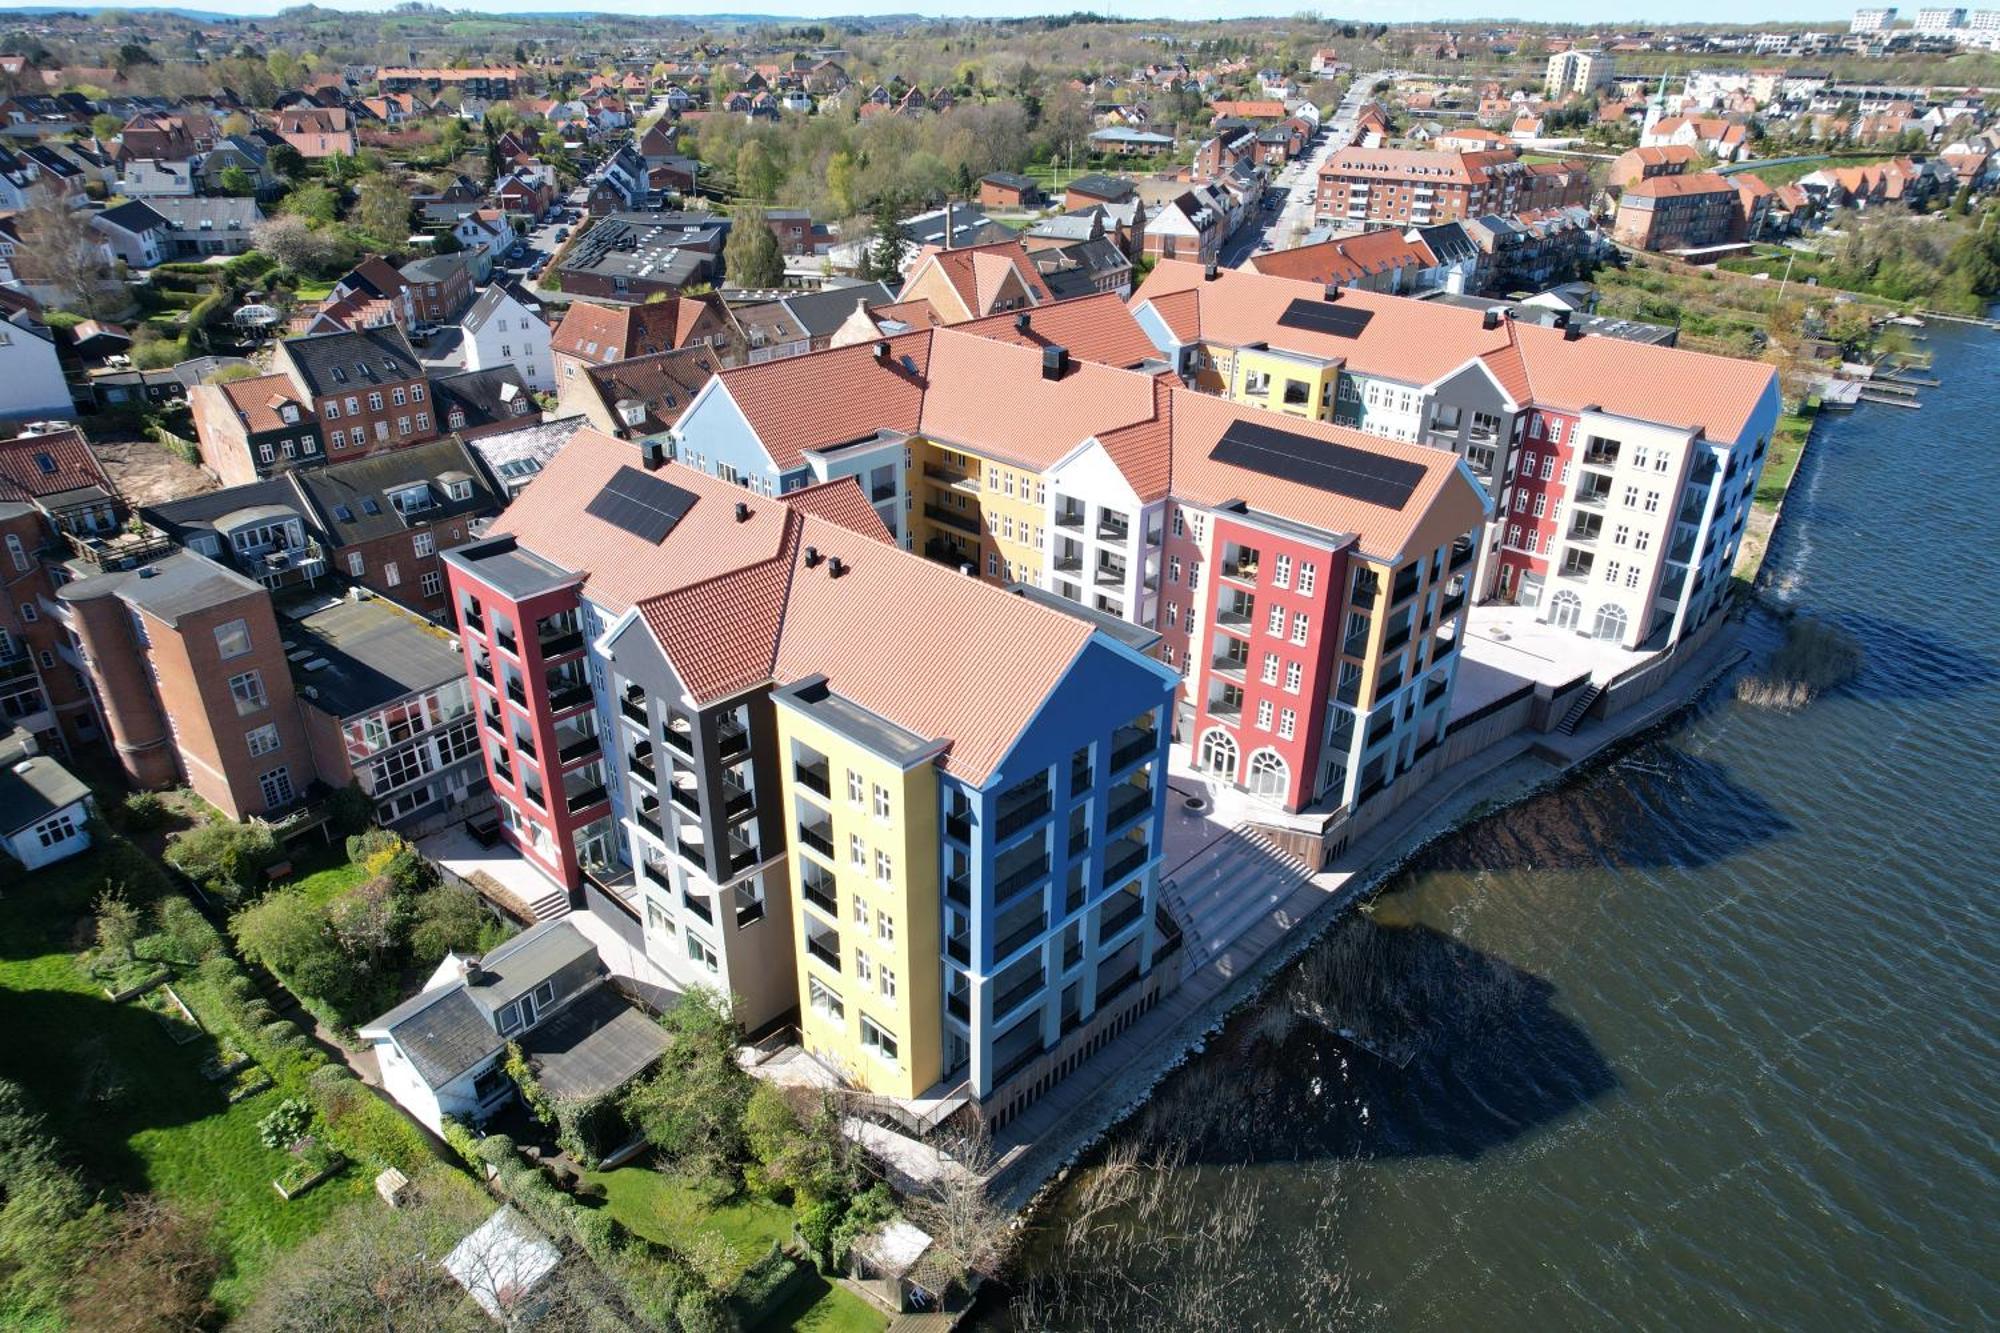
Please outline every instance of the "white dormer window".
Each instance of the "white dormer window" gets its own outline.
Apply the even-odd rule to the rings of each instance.
[[[456,502],[469,500],[472,495],[472,487],[470,481],[456,480],[447,484],[446,490],[449,499]]]
[[[279,410],[279,414],[282,421],[288,424],[295,424],[299,419],[299,412],[296,406],[291,404],[285,404]]]

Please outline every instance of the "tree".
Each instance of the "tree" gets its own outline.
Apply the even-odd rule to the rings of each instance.
[[[249,172],[240,166],[232,165],[224,168],[218,181],[225,194],[244,198],[255,193],[255,183]]]
[[[332,224],[337,217],[339,198],[334,189],[322,184],[313,183],[298,186],[285,198],[282,212],[299,218],[316,227]]]
[[[360,229],[386,245],[397,246],[404,244],[410,233],[410,199],[401,184],[385,173],[376,173],[362,179],[351,219]]]
[[[751,1093],[751,1079],[734,1058],[740,1032],[729,997],[709,987],[693,987],[660,1021],[672,1041],[655,1073],[627,1091],[624,1110],[628,1118],[676,1167],[723,1198],[733,1191],[740,1179],[735,1166],[745,1158],[743,1115]]]
[[[781,285],[784,277],[784,260],[775,236],[770,229],[763,209],[752,206],[740,209],[735,213],[725,251],[726,270],[729,281],[736,286],[746,288],[766,288]]]
[[[41,204],[20,215],[21,230],[26,240],[17,266],[31,283],[52,288],[57,306],[90,316],[101,313],[124,302],[123,292],[109,282],[112,270],[105,254],[103,236],[90,225],[89,215],[60,204]]]
[[[852,154],[843,149],[832,154],[827,163],[825,174],[825,185],[834,213],[841,218],[851,217],[860,210],[855,195],[856,165]]]
[[[119,887],[107,887],[95,900],[95,931],[100,951],[129,961],[133,958],[140,931],[139,914]]]
[[[222,1271],[222,1258],[210,1239],[213,1224],[208,1217],[185,1214],[144,1194],[133,1199],[116,1217],[116,1231],[79,1272],[79,1284],[68,1306],[72,1326],[112,1333],[173,1333],[207,1327],[217,1311],[208,1294]]]
[[[328,262],[333,252],[332,244],[302,217],[286,214],[270,218],[256,225],[253,231],[253,240],[257,248],[284,268],[296,274],[314,274]]]
[[[106,113],[100,113],[91,119],[91,128],[93,136],[101,141],[109,141],[121,133],[124,122],[117,117]]]
[[[900,228],[899,218],[902,211],[900,201],[891,196],[884,196],[876,201],[871,211],[874,237],[862,266],[862,277],[889,282],[900,282],[909,243]]]
[[[760,140],[753,139],[744,143],[738,151],[735,160],[736,183],[739,194],[745,198],[768,202],[773,197],[779,178],[779,171],[769,152]]]
[[[302,154],[290,144],[278,144],[271,147],[267,155],[267,161],[273,172],[295,181],[303,179],[306,174],[307,164]]]

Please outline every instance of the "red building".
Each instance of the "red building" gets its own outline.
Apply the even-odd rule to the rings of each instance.
[[[1514,597],[1526,577],[1545,582],[1550,572],[1550,559],[1557,550],[1562,505],[1573,470],[1573,444],[1578,422],[1574,416],[1538,410],[1531,414],[1505,514],[1495,514],[1501,534],[1497,588],[1502,601]],[[1580,491],[1576,521],[1580,541],[1593,540],[1602,522],[1601,513],[1591,512]]]

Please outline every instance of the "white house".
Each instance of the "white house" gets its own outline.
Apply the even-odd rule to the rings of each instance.
[[[198,192],[197,174],[199,159],[172,161],[148,159],[134,159],[126,164],[117,192],[132,198],[155,196],[192,196]]]
[[[69,416],[76,409],[49,329],[23,310],[0,321],[0,419],[35,420]]]
[[[0,742],[0,845],[30,872],[83,851],[91,845],[87,824],[93,801],[89,788],[54,759],[38,753],[33,733],[17,730]]]
[[[614,1090],[655,1062],[668,1045],[664,1030],[604,982],[605,970],[594,945],[572,924],[561,919],[539,923],[476,960],[447,955],[421,993],[358,1029],[375,1046],[385,1091],[426,1127],[441,1134],[444,1116],[480,1124],[505,1105],[516,1089],[503,1068],[508,1044],[518,1042],[534,1067],[541,1087],[552,1098],[591,1098]]]
[[[553,392],[556,386],[551,349],[551,331],[543,313],[543,305],[533,294],[508,281],[495,281],[482,293],[460,321],[468,371],[512,366],[528,388],[540,392]]]
[[[116,256],[132,268],[148,269],[167,261],[171,252],[172,227],[167,218],[144,202],[135,199],[92,215],[90,225],[104,236]]]
[[[472,252],[482,271],[497,263],[514,244],[517,238],[512,226],[502,218],[489,218],[473,213],[460,218],[453,229],[453,234],[466,251]]]

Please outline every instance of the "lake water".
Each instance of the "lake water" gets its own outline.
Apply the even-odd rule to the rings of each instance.
[[[1962,1328],[1999,1326],[2000,924],[1994,912],[2000,855],[2000,547],[1987,506],[2000,489],[2000,334],[1938,326],[1928,332],[1941,379],[1918,413],[1871,406],[1822,422],[1768,560],[1786,603],[1846,628],[1866,654],[1860,677],[1796,713],[1750,707],[1721,689],[1678,723],[1562,789],[1488,818],[1445,841],[1284,978],[1111,1140],[1105,1165],[1077,1172],[1027,1240],[1019,1271],[982,1326],[1205,1329]],[[1744,641],[1761,652],[1779,642],[1778,619],[1755,612]]]

